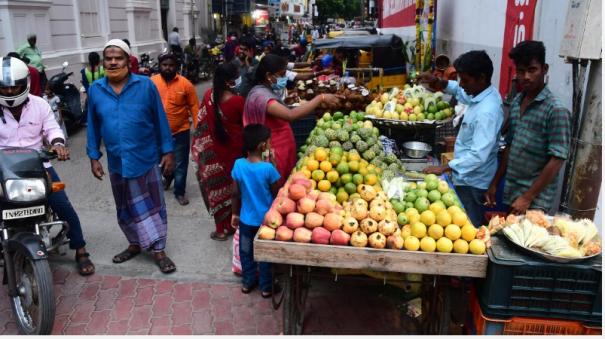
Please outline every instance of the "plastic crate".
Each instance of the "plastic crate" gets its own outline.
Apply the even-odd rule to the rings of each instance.
[[[505,319],[491,318],[484,315],[481,307],[473,290],[469,299],[470,321],[466,326],[467,334],[482,335],[601,335],[602,331],[601,327],[592,327],[584,325],[578,321],[573,321],[554,319],[519,317],[513,317],[509,319]]]
[[[503,318],[517,316],[578,320],[584,323],[600,326],[602,321],[601,300],[602,291],[601,284],[602,273],[601,268],[601,256],[578,263],[569,263],[565,264],[549,262],[519,251],[505,239],[496,235],[492,240],[492,245],[488,251],[489,261],[486,278],[478,283],[478,299],[484,314],[490,317]]]
[[[314,115],[310,115],[308,116],[294,121],[290,123],[294,135],[297,149],[304,145],[311,132],[315,127],[316,123],[316,119]]]

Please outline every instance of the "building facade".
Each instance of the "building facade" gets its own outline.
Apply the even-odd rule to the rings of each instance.
[[[68,69],[76,74],[87,61],[88,53],[95,51],[100,52],[106,41],[114,38],[129,39],[133,52],[137,55],[147,52],[154,56],[160,53],[166,45],[166,34],[178,26],[183,45],[191,37],[195,36],[200,41],[200,31],[208,27],[211,21],[211,12],[207,0],[0,0],[0,54],[5,55],[26,43],[26,38],[29,33],[35,33],[37,37],[37,45],[42,53],[48,77],[61,70],[61,64],[66,60],[70,65]],[[80,79],[71,79],[75,84]]]

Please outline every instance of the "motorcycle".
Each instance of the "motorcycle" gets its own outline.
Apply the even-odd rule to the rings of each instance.
[[[53,92],[60,98],[60,110],[63,114],[63,118],[68,128],[71,129],[77,126],[80,122],[84,113],[81,106],[80,92],[74,84],[66,82],[73,72],[67,73],[65,71],[68,66],[68,62],[64,62],[62,65],[62,71],[56,75],[52,76],[48,82],[48,85]]]
[[[199,81],[200,77],[200,66],[199,59],[195,56],[184,52],[184,64],[182,68],[182,75],[186,77],[191,83],[195,84]]]
[[[66,236],[69,228],[67,223],[59,220],[50,208],[48,199],[50,195],[65,188],[63,183],[54,183],[42,164],[56,157],[54,153],[21,148],[0,149],[0,256],[3,262],[3,285],[7,285],[7,291],[12,309],[18,328],[22,333],[35,335],[50,334],[52,330],[55,316],[55,303],[52,274],[48,262],[48,253],[57,250],[66,242]]]
[[[141,61],[139,65],[139,74],[147,76],[151,76],[155,74],[159,73],[159,65],[157,61],[156,61],[152,63],[150,55],[148,53],[144,53],[142,54],[141,55]]]

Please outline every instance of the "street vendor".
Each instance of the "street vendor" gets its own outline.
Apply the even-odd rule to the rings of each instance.
[[[504,202],[510,206],[510,213],[523,214],[529,209],[540,209],[548,213],[555,202],[557,191],[557,176],[569,154],[570,134],[570,113],[553,94],[545,83],[545,78],[549,68],[545,61],[545,47],[541,41],[522,41],[508,53],[516,68],[516,77],[521,86],[521,92],[513,99],[510,110],[508,131],[506,137],[507,147],[503,154],[499,168],[485,196],[488,207],[495,205],[495,194],[498,183],[505,174]]]
[[[340,101],[340,97],[332,94],[323,94],[293,109],[289,109],[282,101],[279,95],[286,85],[288,80],[286,76],[287,60],[277,55],[269,54],[263,58],[256,69],[255,78],[255,85],[247,96],[244,108],[244,126],[251,124],[263,124],[270,128],[273,142],[271,151],[275,157],[278,170],[282,178],[280,184],[288,177],[296,162],[296,147],[294,135],[289,122],[299,119],[313,113],[320,103],[336,104]]]
[[[424,172],[440,175],[444,172],[451,171],[456,192],[474,226],[478,227],[482,225],[484,220],[484,195],[497,170],[498,141],[503,120],[502,101],[497,89],[491,83],[493,65],[491,60],[485,51],[470,51],[460,56],[454,63],[460,81],[447,81],[439,78],[429,73],[424,73],[419,76],[420,81],[428,84],[433,91],[444,88],[446,92],[455,96],[457,100],[468,106],[454,147],[454,159],[444,166],[434,166],[426,168]]]

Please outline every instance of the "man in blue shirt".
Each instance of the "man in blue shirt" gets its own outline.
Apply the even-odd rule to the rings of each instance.
[[[462,123],[454,148],[454,159],[445,166],[430,167],[424,170],[428,173],[441,174],[446,171],[452,171],[455,189],[471,221],[476,228],[484,224],[484,194],[496,172],[497,166],[498,141],[504,116],[502,108],[502,102],[499,92],[491,83],[493,68],[492,62],[485,51],[470,51],[460,56],[454,63],[460,82],[441,80],[430,74],[421,74],[421,81],[428,83],[431,88],[436,90],[445,88],[446,92],[456,96],[458,101],[467,106]]]
[[[103,51],[103,65],[106,71],[106,77],[95,82],[90,86],[88,108],[87,145],[87,153],[91,160],[91,169],[94,176],[101,181],[104,174],[103,167],[99,160],[101,156],[100,147],[102,140],[107,151],[110,179],[117,210],[118,222],[129,243],[129,248],[113,257],[113,263],[122,263],[132,258],[144,250],[153,250],[156,262],[164,274],[176,271],[176,266],[166,255],[164,251],[167,237],[167,216],[160,175],[159,163],[164,175],[170,175],[175,167],[171,133],[158,91],[149,78],[130,73],[129,66],[130,49],[122,40],[114,39],[107,43]]]

